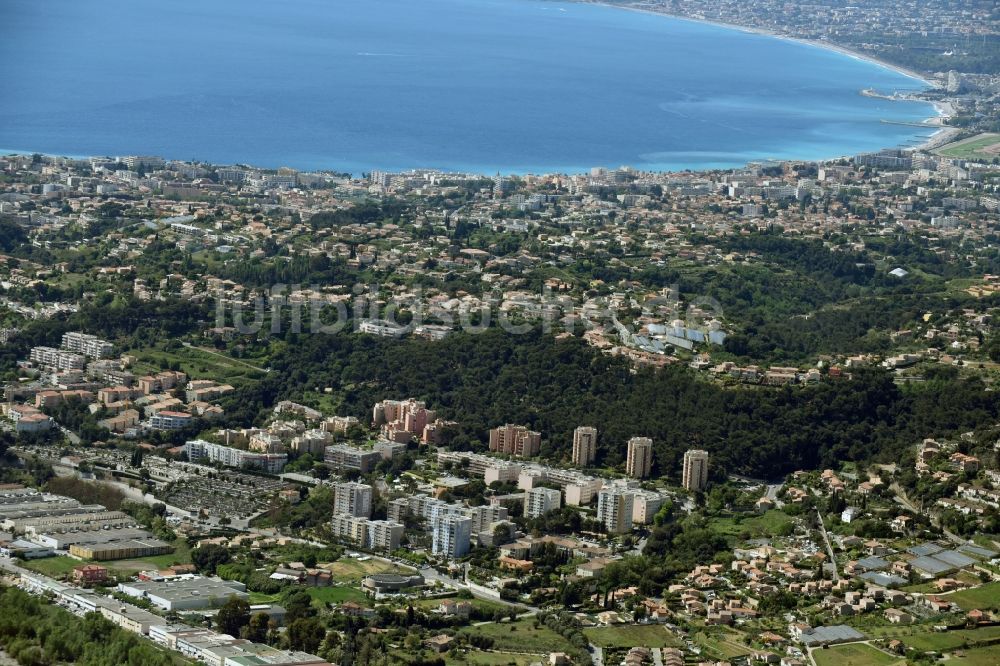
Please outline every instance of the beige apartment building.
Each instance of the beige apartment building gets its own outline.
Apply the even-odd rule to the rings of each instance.
[[[596,457],[597,443],[597,428],[586,426],[580,426],[575,429],[573,437],[572,460],[573,464],[582,467],[586,467],[593,463]]]
[[[698,491],[704,489],[707,484],[708,475],[709,455],[707,451],[701,450],[689,450],[684,453],[683,464],[682,483],[683,487],[691,491]]]
[[[529,458],[536,456],[539,452],[541,435],[537,432],[528,430],[526,426],[507,424],[489,431],[489,450],[518,457]]]
[[[638,479],[645,478],[650,474],[652,462],[652,439],[645,437],[633,437],[628,442],[626,466],[626,474],[630,477]]]

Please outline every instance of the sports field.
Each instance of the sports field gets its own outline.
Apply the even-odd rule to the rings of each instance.
[[[942,156],[959,159],[974,160],[991,160],[1000,156],[1000,133],[984,133],[979,135],[948,144],[935,151]]]

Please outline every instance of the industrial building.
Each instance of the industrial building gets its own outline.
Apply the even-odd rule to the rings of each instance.
[[[166,611],[179,611],[194,610],[221,606],[231,597],[235,596],[239,599],[248,600],[249,596],[245,590],[245,585],[237,581],[226,581],[219,578],[209,578],[192,575],[175,578],[171,580],[122,583],[118,585],[118,591],[133,597],[147,600],[154,605]]]

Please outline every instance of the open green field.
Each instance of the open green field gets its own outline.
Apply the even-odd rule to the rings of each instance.
[[[500,611],[507,613],[513,608],[505,604],[475,598],[467,600],[478,610],[489,613],[494,613]],[[442,602],[448,599],[453,599],[457,598],[453,595],[449,597],[445,597],[425,599],[419,599],[412,601],[407,600],[406,604],[411,604],[416,608],[420,608],[426,611],[431,611],[439,607]]]
[[[935,151],[940,155],[957,159],[982,160],[991,159],[995,157],[1000,157],[1000,152],[987,152],[983,149],[1000,144],[1000,134],[992,133],[985,133],[973,137],[946,145]]]
[[[263,371],[255,368],[255,363],[229,358],[219,352],[219,355],[194,347],[179,346],[167,350],[162,344],[149,349],[135,350],[128,352],[137,357],[137,363],[134,369],[134,373],[155,373],[166,367],[176,364],[190,377],[213,380],[222,383],[235,385],[263,377]]]
[[[906,659],[888,654],[868,645],[857,643],[830,647],[825,649],[814,650],[812,654],[817,666],[888,666],[894,664],[904,664]]]
[[[52,557],[28,560],[21,565],[25,568],[57,579],[69,574],[75,567],[84,564],[84,562],[67,556]]]
[[[535,618],[525,618],[514,622],[492,623],[464,628],[460,632],[467,635],[477,635],[486,636],[494,640],[494,649],[502,651],[529,652],[545,655],[554,651],[567,651],[571,645],[560,635],[541,624],[535,629]]]
[[[963,651],[960,656],[954,656],[943,662],[949,666],[995,666],[1000,663],[1000,646],[990,646],[992,647],[979,648]]]
[[[694,635],[694,641],[704,649],[709,655],[722,660],[727,660],[752,653],[751,649],[739,641],[741,634],[730,629],[707,629]]]
[[[652,625],[627,625],[587,628],[582,631],[591,642],[599,647],[608,648],[657,647],[681,647],[681,642],[662,625],[650,624]]]
[[[943,632],[937,632],[929,631],[908,636],[902,635],[898,637],[905,644],[918,650],[925,651],[945,651],[952,650],[966,646],[973,646],[994,641],[1000,641],[1000,625],[969,630],[963,630]],[[1000,646],[994,646],[993,649],[1000,650]]]
[[[981,609],[979,610],[994,609],[1000,609],[1000,582],[993,582],[979,587],[955,592],[944,597],[956,603],[964,610]]]
[[[313,599],[332,604],[337,604],[349,601],[361,604],[366,604],[369,600],[362,591],[351,587],[344,587],[336,586],[332,587],[309,588],[308,593]]]
[[[502,652],[470,651],[461,655],[459,659],[446,658],[445,663],[449,666],[453,665],[496,666],[528,666],[533,663],[537,663],[540,659],[538,655],[531,655]]]
[[[392,563],[376,559],[371,559],[363,561],[347,557],[343,557],[334,563],[320,565],[320,567],[328,570],[331,574],[332,578],[340,582],[358,584],[365,576],[376,573],[412,573],[412,570],[402,568]]]
[[[708,526],[715,531],[725,536],[735,538],[745,531],[752,536],[772,536],[790,533],[795,521],[782,511],[774,509],[761,515],[749,514],[742,516],[714,518],[710,520]]]
[[[248,591],[249,599],[249,603],[254,604],[273,604],[278,603],[281,594],[267,594],[259,592]]]

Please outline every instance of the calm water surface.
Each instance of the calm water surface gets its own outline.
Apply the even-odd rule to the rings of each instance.
[[[662,169],[725,167],[766,158],[826,158],[903,144],[930,135],[926,129],[884,123],[880,120],[915,121],[934,115],[929,104],[878,100],[859,95],[860,89],[919,90],[924,83],[876,65],[823,49],[746,32],[601,6],[529,0],[178,0],[3,0],[0,4],[0,148],[72,155],[158,154],[169,158],[354,171],[431,167],[489,172],[578,171],[599,165]]]

